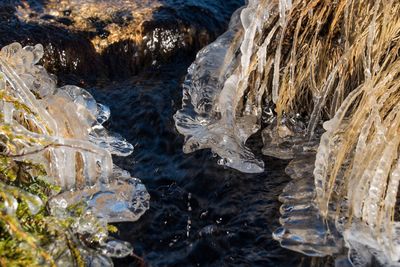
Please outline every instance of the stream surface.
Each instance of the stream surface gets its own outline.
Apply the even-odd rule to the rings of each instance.
[[[307,266],[315,265],[316,260],[282,248],[272,238],[272,232],[280,226],[278,221],[280,203],[277,198],[290,179],[284,172],[287,161],[270,158],[261,155],[261,138],[256,136],[249,141],[256,154],[265,161],[265,172],[258,174],[246,174],[219,166],[216,158],[208,149],[187,155],[182,152],[183,139],[174,128],[173,114],[181,107],[182,91],[181,84],[189,66],[194,60],[194,53],[179,52],[167,63],[163,62],[147,68],[136,75],[125,80],[101,82],[101,84],[88,89],[97,101],[111,107],[111,118],[106,127],[112,131],[119,133],[135,146],[135,151],[131,156],[124,158],[115,158],[115,163],[130,172],[145,184],[151,196],[150,208],[138,222],[117,224],[119,231],[117,237],[133,244],[135,256],[115,260],[115,266],[143,266],[138,258],[142,258],[145,266]],[[244,1],[238,0],[163,0],[167,7],[158,11],[154,17],[159,21],[175,12],[180,20],[193,22],[193,27],[214,28],[216,32],[222,33],[230,15]],[[67,36],[64,30],[50,28],[48,33],[42,34],[46,29],[40,24],[19,22],[13,14],[14,8],[3,9],[0,15],[9,19],[3,30],[3,36],[0,41],[7,43],[12,41],[50,43],[59,46],[60,53],[66,57],[80,55],[85,46],[76,45],[69,49],[63,48],[64,43],[50,42],[57,39],[57,31]],[[32,7],[40,7],[46,4],[47,0],[29,0]],[[76,80],[63,80],[63,69],[59,70],[60,83],[76,83]],[[74,40],[80,40],[80,36],[70,34],[66,43],[68,45]],[[113,71],[125,73],[120,61]],[[91,70],[90,65],[97,65],[95,61],[88,60],[88,64],[81,68]],[[6,0],[12,3],[22,1]],[[129,57],[129,53],[120,57]]]
[[[137,222],[118,224],[119,232],[118,238],[131,242],[137,255],[143,258],[149,266],[308,266],[312,260],[306,259],[301,255],[282,248],[272,238],[271,232],[279,226],[278,220],[280,203],[277,197],[290,179],[284,172],[286,161],[265,157],[266,169],[264,173],[256,174],[246,174],[219,166],[210,151],[206,150],[187,155],[182,152],[183,139],[176,131],[172,117],[181,104],[181,82],[192,59],[177,59],[173,62],[158,68],[150,69],[127,81],[109,84],[104,87],[91,90],[96,100],[109,106],[112,116],[108,128],[122,135],[135,145],[135,152],[127,158],[115,158],[117,165],[129,171],[136,177],[140,178],[146,186],[151,196],[150,210]],[[115,261],[117,266],[136,266],[137,262],[133,257]],[[254,150],[260,150],[261,139],[256,137],[251,140]]]

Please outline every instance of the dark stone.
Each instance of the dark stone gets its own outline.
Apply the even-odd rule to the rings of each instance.
[[[228,4],[219,1],[207,3],[209,0],[205,0],[193,2],[189,0],[183,1],[165,0],[163,6],[159,7],[152,12],[151,19],[142,22],[140,31],[131,33],[141,41],[134,41],[130,39],[113,40],[111,43],[107,44],[110,33],[108,26],[113,23],[121,27],[125,27],[129,30],[135,21],[131,11],[123,7],[112,14],[110,19],[101,19],[95,14],[89,18],[87,24],[93,29],[81,29],[77,26],[74,11],[70,9],[59,10],[60,16],[46,13],[46,1],[38,0],[27,0],[30,7],[27,18],[23,20],[16,16],[16,7],[23,4],[18,0],[6,0],[0,2],[0,43],[1,47],[13,42],[19,42],[23,45],[43,44],[46,52],[42,62],[49,71],[59,76],[61,80],[89,83],[106,79],[124,79],[140,72],[147,67],[167,63],[178,54],[192,57],[200,49],[212,41],[223,31],[227,24],[229,14],[244,2],[238,0]],[[106,46],[97,52],[92,40],[96,38],[106,41]]]

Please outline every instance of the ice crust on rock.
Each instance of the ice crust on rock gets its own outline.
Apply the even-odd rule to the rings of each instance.
[[[109,222],[124,221],[135,221],[148,209],[149,201],[149,196],[145,188],[138,179],[132,178],[127,172],[119,171],[117,167],[113,165],[111,154],[122,156],[129,155],[133,150],[133,146],[120,136],[115,134],[111,134],[101,125],[109,118],[110,113],[108,108],[96,102],[89,92],[79,87],[70,85],[59,88],[56,85],[56,78],[37,63],[43,55],[43,49],[41,45],[23,47],[18,43],[14,43],[3,48],[0,53],[0,73],[3,77],[4,81],[0,88],[7,97],[0,100],[0,107],[4,115],[2,126],[7,128],[18,137],[14,141],[15,150],[6,154],[17,159],[29,161],[43,165],[46,171],[48,182],[61,187],[62,193],[54,197],[52,204],[58,208],[62,207],[62,203],[68,205],[84,200],[92,212]],[[16,99],[23,107],[18,106],[11,98]]]
[[[133,249],[129,243],[112,239],[108,235],[108,223],[117,222],[136,221],[149,207],[149,195],[144,185],[137,179],[113,164],[111,155],[126,156],[133,152],[133,146],[119,135],[109,133],[102,125],[110,116],[110,111],[107,107],[96,102],[92,96],[84,89],[70,85],[57,88],[56,79],[37,63],[43,55],[43,49],[41,45],[23,47],[17,42],[0,49],[0,142],[3,157],[44,166],[47,182],[62,189],[58,194],[49,189],[53,194],[46,204],[53,218],[74,222],[68,228],[74,238],[79,238],[74,247],[84,263],[90,266],[114,266],[110,257],[124,257],[132,253]],[[21,194],[31,214],[36,214],[42,209],[45,203],[37,196],[9,185],[0,183],[6,214],[12,215],[17,212],[18,205],[17,198],[21,198]],[[55,256],[54,261],[57,266],[72,266],[76,255],[72,255],[71,243],[61,238],[48,243],[44,249],[51,255]],[[51,222],[46,225],[48,232],[58,232],[60,226]],[[71,207],[82,207],[72,211]]]

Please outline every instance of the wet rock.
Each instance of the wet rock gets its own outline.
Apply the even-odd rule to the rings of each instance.
[[[2,47],[13,42],[20,42],[23,46],[28,45],[33,45],[40,42],[44,47],[45,54],[41,62],[49,72],[62,75],[59,77],[62,79],[67,76],[76,74],[82,77],[89,77],[92,75],[105,75],[105,65],[99,57],[90,41],[78,32],[73,32],[61,27],[46,22],[47,18],[42,19],[47,23],[31,22],[25,22],[17,17],[17,3],[6,2],[0,3],[0,18],[2,22],[0,25],[0,46]]]
[[[223,1],[142,0],[132,1],[114,0],[110,1],[100,0],[91,1],[65,0],[9,0],[0,2],[0,17],[2,21],[0,28],[0,46],[16,41],[20,42],[24,45],[42,43],[47,51],[42,62],[48,70],[60,76],[62,80],[74,79],[87,81],[124,78],[136,74],[148,66],[162,64],[171,60],[178,52],[182,55],[194,56],[199,49],[212,41],[223,31],[230,14],[244,2],[240,0],[230,1],[229,5]]]

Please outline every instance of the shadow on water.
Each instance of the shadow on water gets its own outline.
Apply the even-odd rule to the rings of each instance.
[[[200,151],[186,156],[182,151],[183,140],[176,131],[172,117],[180,105],[181,93],[180,83],[191,60],[176,60],[175,62],[156,69],[149,70],[124,83],[112,84],[104,88],[91,90],[96,99],[100,102],[110,106],[112,116],[109,128],[120,133],[136,146],[132,156],[125,158],[116,158],[116,163],[143,181],[151,194],[151,208],[138,222],[119,224],[119,237],[132,243],[136,254],[143,258],[149,266],[297,266],[308,263],[301,255],[283,249],[272,238],[271,233],[278,226],[279,208],[278,196],[289,179],[283,171],[288,162],[265,157],[266,171],[260,174],[245,174],[216,165],[217,159],[211,155],[210,151]],[[136,266],[133,257],[115,261],[117,266]],[[255,137],[252,141],[254,147],[259,149],[260,138]]]

